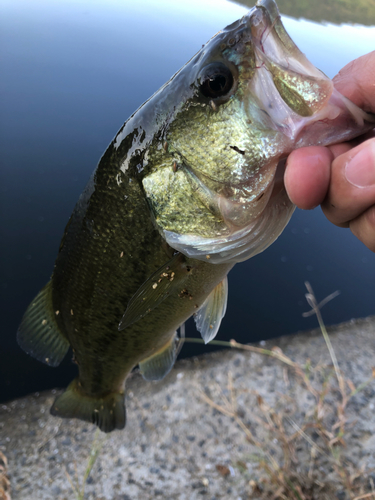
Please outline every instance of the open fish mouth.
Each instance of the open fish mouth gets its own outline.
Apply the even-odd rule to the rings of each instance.
[[[362,133],[366,121],[373,122],[373,117],[359,109],[335,89],[331,80],[311,63],[299,49],[290,37],[283,26],[275,0],[259,0],[256,5],[244,18],[251,32],[256,62],[256,70],[253,77],[248,84],[248,90],[250,97],[248,113],[257,116],[263,125],[278,131],[284,135],[286,148],[288,148],[288,138],[292,149],[310,145],[326,145],[342,141]],[[338,136],[338,128],[342,129]]]

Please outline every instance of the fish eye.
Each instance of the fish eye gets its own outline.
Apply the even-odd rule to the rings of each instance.
[[[200,90],[204,96],[213,99],[224,96],[232,89],[234,82],[233,74],[227,66],[219,62],[215,62],[204,67],[199,76]]]

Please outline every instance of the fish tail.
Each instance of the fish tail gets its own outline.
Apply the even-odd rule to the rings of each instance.
[[[67,388],[64,393],[57,397],[50,410],[52,415],[64,418],[76,418],[93,423],[99,427],[101,431],[108,433],[116,429],[124,429],[126,421],[126,414],[124,400],[124,393],[116,392],[110,393],[103,397],[95,397],[85,394],[81,388],[79,380],[75,378]]]

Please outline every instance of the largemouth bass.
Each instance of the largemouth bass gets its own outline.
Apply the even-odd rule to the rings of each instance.
[[[280,234],[291,217],[294,207],[286,195],[283,183],[283,161],[293,149],[310,145],[325,145],[353,138],[374,126],[374,120],[335,90],[331,81],[308,61],[286,33],[274,0],[261,0],[247,15],[218,33],[177,73],[127,120],[105,152],[79,200],[66,227],[51,279],[28,307],[18,331],[18,342],[26,352],[50,366],[58,366],[71,346],[80,374],[56,400],[50,410],[53,415],[90,421],[106,432],[125,427],[124,389],[126,377],[137,364],[146,380],[162,379],[174,365],[178,345],[176,330],[194,313],[197,327],[206,343],[215,337],[227,307],[227,274],[235,263],[246,260],[267,248]]]

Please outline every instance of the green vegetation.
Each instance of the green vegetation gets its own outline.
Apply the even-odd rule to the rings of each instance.
[[[357,0],[355,3],[351,0],[320,0],[316,1],[306,0],[279,0],[277,1],[280,12],[284,15],[295,18],[302,18],[319,22],[327,22],[335,24],[342,24],[346,23],[353,24],[360,24],[368,26],[375,25],[375,0]],[[235,2],[250,8],[254,6],[256,0],[234,0]]]
[[[85,487],[87,479],[88,479],[97,459],[104,444],[108,437],[108,433],[100,439],[101,430],[96,429],[93,440],[84,475],[81,482],[80,481],[78,476],[77,465],[74,461],[75,474],[73,478],[66,468],[65,471],[67,478],[73,490],[76,500],[83,500],[85,497]]]

